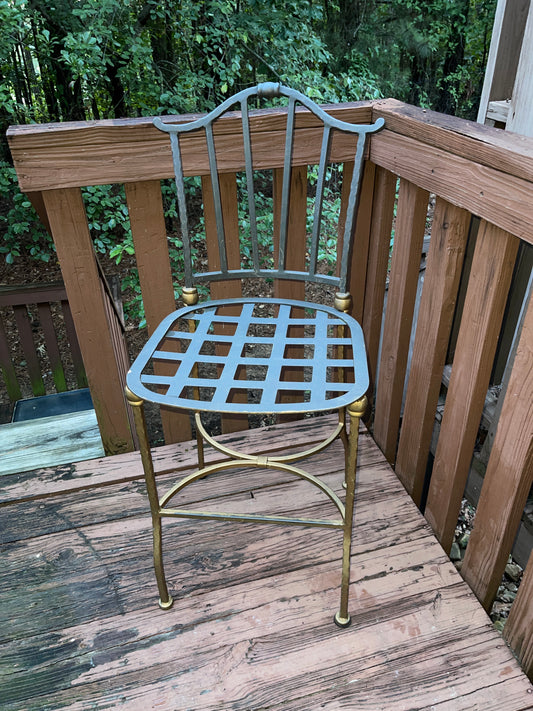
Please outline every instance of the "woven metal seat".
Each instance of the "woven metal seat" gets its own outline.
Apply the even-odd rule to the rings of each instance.
[[[173,601],[167,587],[162,558],[162,517],[247,521],[340,528],[343,532],[343,554],[340,608],[333,619],[341,628],[349,625],[348,599],[359,420],[365,409],[369,379],[362,328],[348,313],[352,301],[347,286],[366,136],[382,127],[382,119],[371,125],[349,124],[333,118],[302,94],[277,84],[262,84],[233,96],[208,115],[189,123],[173,124],[155,118],[154,125],[170,134],[176,180],[184,260],[183,308],[167,316],[155,330],[128,372],[126,395],[133,408],[149,496],[154,530],[154,562],[162,609],[168,609]],[[206,476],[244,466],[286,471],[318,487],[337,508],[340,518],[319,520],[296,517],[197,511],[173,506],[172,501],[190,484]],[[216,441],[203,425],[201,412],[251,415],[256,414],[313,413],[338,410],[338,425],[321,443],[304,452],[268,457],[236,452]],[[253,144],[248,113],[249,98],[288,98],[282,159],[283,173],[276,254],[272,268],[266,268],[260,251],[255,205]],[[230,269],[214,127],[219,118],[236,104],[240,110],[251,249]],[[174,485],[161,497],[157,490],[143,410],[144,401],[195,413],[198,449],[198,469]],[[285,268],[289,241],[290,193],[297,105],[307,110],[297,115],[321,123],[322,136],[306,266],[300,270]],[[217,233],[216,269],[196,267],[191,240],[180,141],[181,134],[195,132],[205,141]],[[324,274],[319,265],[323,194],[334,132],[346,135],[353,141],[353,167],[336,274]],[[197,284],[253,278],[314,282],[336,288],[334,307],[304,301],[275,298],[237,298],[199,302]],[[323,482],[294,464],[321,451],[340,436],[345,448],[345,501]],[[227,461],[206,467],[204,459],[205,441],[229,457]],[[346,412],[350,421],[349,431],[346,425]]]
[[[128,376],[128,384],[140,397],[163,405],[200,411],[249,414],[259,413],[316,412],[345,407],[365,394],[368,387],[368,377],[362,329],[353,318],[332,308],[304,302],[274,299],[234,300],[213,301],[182,309],[170,315],[161,323],[137,358]],[[165,363],[175,372],[165,375],[153,375],[153,363]],[[296,328],[304,329],[300,337],[288,335]],[[289,406],[283,395],[292,394],[293,400]],[[345,331],[342,337],[338,334],[338,327],[344,327]],[[344,374],[343,381],[338,381],[341,370]],[[253,379],[248,379],[247,371],[251,372]],[[195,330],[188,331],[192,322]]]

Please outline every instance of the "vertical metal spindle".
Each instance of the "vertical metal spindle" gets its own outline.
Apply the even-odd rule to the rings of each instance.
[[[178,207],[183,248],[184,264],[184,279],[185,287],[190,288],[193,286],[192,266],[192,259],[188,223],[188,219],[185,195],[184,180],[181,156],[181,151],[179,143],[179,135],[173,131],[170,136],[177,194]]]
[[[249,222],[252,247],[253,269],[257,274],[260,268],[258,243],[255,198],[253,175],[253,166],[251,142],[247,101],[247,97],[241,101],[241,109],[243,132],[243,139],[245,162],[246,179],[248,202]]]
[[[319,170],[316,189],[316,194],[314,208],[309,267],[309,274],[313,277],[316,273],[317,268],[318,246],[320,233],[323,198],[327,165],[331,140],[331,126],[325,125],[324,127],[319,166]]]
[[[285,271],[285,258],[287,238],[290,197],[290,189],[292,169],[292,157],[294,133],[295,109],[295,105],[296,99],[291,96],[288,105],[288,109],[284,158],[282,189],[282,199],[280,221],[280,232],[279,247],[278,270]]]
[[[221,201],[219,180],[218,174],[212,124],[205,125],[207,147],[214,204],[216,225],[220,262],[220,271],[224,274],[228,272],[224,224]]]
[[[344,230],[342,255],[340,269],[339,293],[346,293],[347,285],[348,266],[351,250],[351,244],[355,219],[359,198],[359,191],[362,172],[363,161],[366,139],[366,133],[358,133],[357,145],[349,197]]]

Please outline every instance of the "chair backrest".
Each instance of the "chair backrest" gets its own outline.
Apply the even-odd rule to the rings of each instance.
[[[263,83],[235,94],[205,116],[187,123],[175,124],[165,122],[159,117],[153,121],[156,127],[170,134],[176,183],[183,247],[185,286],[192,287],[194,283],[261,276],[282,279],[321,282],[334,286],[341,294],[346,291],[352,239],[357,212],[359,190],[367,134],[378,130],[385,124],[381,118],[371,125],[346,123],[332,117],[302,93],[275,83]],[[254,187],[254,169],[253,138],[251,134],[248,108],[250,99],[272,99],[284,96],[288,99],[283,157],[282,199],[280,212],[278,253],[274,268],[265,269],[261,262],[256,214],[256,199]],[[227,248],[213,128],[215,121],[237,105],[240,109],[241,115],[249,229],[251,245],[250,265],[242,263],[236,270],[228,267]],[[286,269],[286,253],[289,219],[290,189],[295,129],[297,104],[312,112],[322,125],[322,135],[308,258],[304,270]],[[205,134],[217,232],[219,269],[200,272],[194,268],[180,144],[180,134],[197,131]],[[342,252],[335,276],[318,272],[319,241],[321,232],[323,199],[333,134],[336,131],[352,134],[357,138],[354,154],[354,163],[342,241]]]

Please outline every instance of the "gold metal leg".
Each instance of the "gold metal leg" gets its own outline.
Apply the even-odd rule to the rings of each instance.
[[[348,475],[348,463],[349,441],[345,423],[346,421],[346,408],[341,408],[339,411],[339,423],[344,425],[340,432],[339,436],[342,442],[344,448],[345,458],[345,469],[344,480],[342,485],[345,490],[346,488],[346,483]]]
[[[151,511],[153,532],[153,555],[155,574],[160,597],[159,602],[160,609],[169,609],[173,603],[173,599],[169,593],[164,572],[162,556],[162,535],[159,499],[155,479],[153,463],[148,438],[143,403],[142,399],[133,394],[130,389],[126,387],[126,397],[133,411],[136,430],[138,434],[141,457],[144,471]]]
[[[343,628],[350,626],[351,620],[348,610],[350,575],[350,564],[355,490],[358,444],[359,422],[366,409],[368,399],[364,396],[347,407],[350,420],[350,425],[346,469],[346,488],[345,511],[343,534],[343,553],[340,609],[333,617],[336,625]]]
[[[199,412],[196,412],[195,415],[196,431],[197,449],[197,454],[198,468],[202,470],[205,466],[204,447],[204,438],[202,433],[201,416]]]

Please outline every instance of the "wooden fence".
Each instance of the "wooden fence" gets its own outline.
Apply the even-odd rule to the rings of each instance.
[[[21,286],[0,287],[0,366],[9,400],[14,401],[30,395],[38,396],[46,394],[47,390],[43,375],[45,354],[53,383],[56,392],[65,392],[67,388],[66,368],[71,366],[77,386],[81,388],[87,387],[87,379],[65,288],[62,283]],[[20,346],[20,355],[24,360],[23,375],[17,372],[13,345],[8,339],[8,318],[12,323],[13,330],[16,334],[15,345]],[[67,341],[65,347],[60,348],[61,340]],[[35,339],[35,331],[39,332],[39,338]],[[35,340],[42,340],[42,344],[38,344]]]
[[[361,321],[366,338],[374,396],[373,435],[416,503],[427,486],[426,516],[445,549],[450,547],[479,427],[519,244],[533,244],[533,140],[388,100],[330,107],[332,113],[343,120],[368,122],[383,115],[387,128],[372,138],[364,175],[352,270],[353,315]],[[133,446],[123,394],[124,364],[118,357],[102,293],[80,189],[84,185],[124,182],[149,331],[175,304],[159,181],[173,173],[168,138],[155,129],[148,118],[76,124],[12,127],[8,135],[21,186],[45,212],[57,247],[106,450],[113,453]],[[533,304],[524,311],[523,324],[474,523],[461,572],[485,607],[492,605],[533,479]],[[239,121],[230,115],[220,121],[215,135],[219,153],[225,225],[236,238],[238,231],[235,173],[243,169],[242,147],[235,136]],[[529,674],[533,668],[533,567],[529,564],[504,632]],[[279,177],[281,136],[286,116],[281,110],[257,112],[251,119],[254,155]],[[429,249],[405,400],[402,404],[417,281],[430,195],[436,196]],[[300,168],[293,171],[290,260],[300,260],[305,244],[305,226],[299,209],[307,194]],[[313,117],[301,113],[297,123],[294,164],[303,167],[316,162],[316,128]],[[427,482],[426,471],[443,370],[448,361],[452,368],[431,479]],[[454,350],[448,349],[468,238],[476,243]],[[183,156],[186,175],[204,175],[207,171],[204,145],[194,136],[184,136]],[[167,441],[190,437],[188,418],[163,415]],[[208,191],[204,194],[208,247],[214,230]],[[338,141],[333,148],[335,161],[349,160],[349,147]],[[278,287],[286,297],[300,297],[300,286],[292,284]],[[220,286],[216,295],[234,295],[235,284]],[[383,307],[387,278],[388,293],[382,334]],[[274,209],[279,209],[279,190],[274,187]],[[390,239],[394,229],[394,248],[390,256]]]

